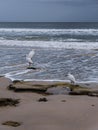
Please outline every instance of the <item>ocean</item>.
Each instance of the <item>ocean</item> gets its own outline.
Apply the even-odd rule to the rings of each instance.
[[[21,23],[9,23],[2,23],[4,22],[0,23],[0,73],[1,77],[2,75],[12,79],[13,80],[17,79],[22,80],[68,80],[66,76],[69,72],[73,74],[78,82],[98,82],[98,23],[81,23],[75,22],[77,23]],[[33,49],[35,50],[35,54],[33,58],[33,62],[34,62],[33,66],[39,69],[35,70],[27,69],[28,64],[26,60],[26,54],[27,54]]]

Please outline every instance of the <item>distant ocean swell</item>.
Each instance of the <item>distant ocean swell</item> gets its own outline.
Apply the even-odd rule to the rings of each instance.
[[[23,40],[29,41],[27,40],[32,41],[60,41],[64,42],[71,41],[78,41],[82,42],[82,41],[86,42],[84,41],[90,41],[88,42],[96,41],[94,42],[98,41],[98,29],[24,29],[26,28],[22,29],[16,28],[17,29],[13,28],[15,29],[7,28],[0,28],[0,39],[3,40],[18,40],[25,41]]]
[[[79,28],[75,29],[42,29],[18,28],[0,28],[0,45],[13,46],[19,46],[34,47],[51,48],[59,48],[76,49],[98,49],[98,29],[89,28],[87,29],[83,29]]]

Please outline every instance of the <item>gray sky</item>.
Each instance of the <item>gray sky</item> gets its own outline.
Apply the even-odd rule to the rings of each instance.
[[[0,22],[20,22],[98,22],[98,0],[0,0]]]

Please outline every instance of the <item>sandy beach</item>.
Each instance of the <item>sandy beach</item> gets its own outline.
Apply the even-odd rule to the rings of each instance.
[[[0,80],[0,98],[6,98],[19,99],[20,103],[16,106],[0,106],[0,130],[34,130],[44,130],[42,129],[49,130],[97,130],[98,126],[98,97],[93,97],[84,95],[80,96],[81,95],[75,96],[62,94],[56,95],[45,95],[37,93],[29,92],[16,92],[8,90],[7,88],[12,82],[11,80],[4,77],[1,77]],[[15,121],[20,123],[20,126],[14,127],[1,124],[7,121]],[[39,99],[41,98],[45,98],[48,100],[45,102],[40,102]]]

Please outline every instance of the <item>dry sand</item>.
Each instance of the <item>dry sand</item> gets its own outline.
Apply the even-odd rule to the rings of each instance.
[[[9,106],[5,107],[0,107],[0,130],[97,130],[98,128],[98,97],[80,96],[60,95],[54,95],[44,96],[40,94],[30,92],[20,93],[16,93],[12,91],[7,90],[6,88],[10,83],[11,85],[11,80],[3,77],[1,78],[0,79],[0,98],[8,97],[16,99],[20,99],[20,103],[18,106],[14,107]],[[15,121],[23,123],[20,126],[16,127],[2,125],[3,121],[4,123],[6,121]],[[43,97],[45,97],[49,100],[46,102],[38,102],[38,99]]]

